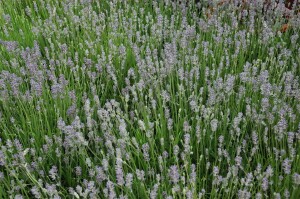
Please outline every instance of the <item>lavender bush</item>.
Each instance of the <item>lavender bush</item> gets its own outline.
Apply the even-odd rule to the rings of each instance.
[[[245,7],[238,1],[209,8],[218,2],[171,1],[117,0],[106,1],[102,0],[21,0],[7,1],[1,0],[0,8],[0,198],[119,198],[165,198],[169,199],[182,198],[300,198],[300,42],[300,16],[295,3],[292,10],[287,10],[282,2],[271,1],[267,8],[263,0],[250,0]],[[287,22],[290,28],[285,32],[281,32],[280,27]]]

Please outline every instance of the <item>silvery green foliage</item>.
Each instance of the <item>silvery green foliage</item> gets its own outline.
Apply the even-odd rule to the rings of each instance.
[[[218,2],[199,1],[197,5],[190,1],[162,1],[120,0],[104,1],[82,0],[41,0],[10,3],[0,2],[1,24],[0,41],[0,198],[207,198],[300,198],[300,183],[299,150],[300,130],[299,39],[300,15],[290,10],[289,22],[291,29],[284,33],[280,32],[280,26],[286,22],[284,4],[272,1],[268,6],[262,1],[250,1],[243,7],[240,0],[210,10],[207,6]]]

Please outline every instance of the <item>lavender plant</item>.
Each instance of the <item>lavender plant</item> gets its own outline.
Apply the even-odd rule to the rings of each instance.
[[[299,83],[300,67],[300,18],[296,3],[289,12],[288,22],[291,28],[284,32],[280,32],[281,25],[286,23],[284,3],[272,1],[267,10],[263,0],[247,2],[247,6],[241,6],[241,0],[209,9],[210,1],[174,1],[115,0],[107,1],[84,0],[17,0],[0,2],[0,198],[169,198],[300,198],[300,87]]]

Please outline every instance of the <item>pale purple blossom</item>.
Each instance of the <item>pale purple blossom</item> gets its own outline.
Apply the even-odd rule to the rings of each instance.
[[[169,174],[170,180],[172,183],[177,184],[179,182],[180,176],[178,168],[176,165],[172,165],[169,170]]]

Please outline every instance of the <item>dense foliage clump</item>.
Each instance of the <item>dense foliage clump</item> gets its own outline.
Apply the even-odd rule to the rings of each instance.
[[[181,3],[176,1],[112,0],[17,0],[0,2],[0,198],[168,198],[300,198],[300,37],[300,15],[295,4],[290,11],[281,3],[270,2],[267,7],[263,0],[248,1],[246,7],[239,2],[219,5],[206,1]],[[279,31],[284,24],[290,28]]]

